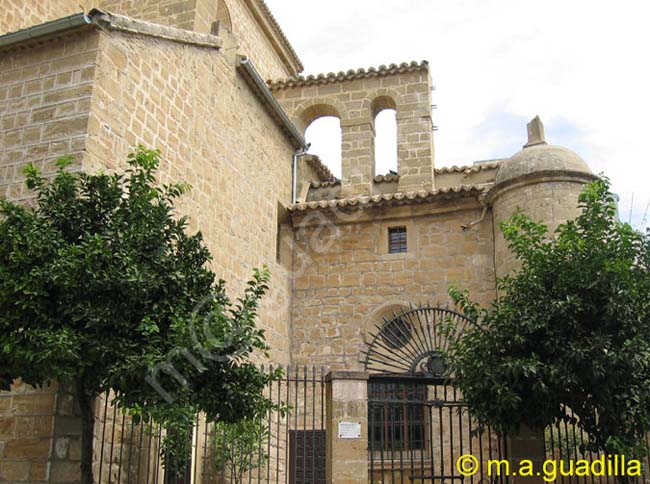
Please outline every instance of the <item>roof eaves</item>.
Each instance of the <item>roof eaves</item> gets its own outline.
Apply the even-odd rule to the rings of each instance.
[[[299,76],[283,80],[269,80],[268,83],[271,90],[277,90],[287,88],[332,83],[352,80],[364,78],[383,77],[401,73],[412,72],[429,69],[429,65],[427,61],[405,63],[385,65],[376,67],[353,69],[336,73],[331,72],[326,74],[322,73],[317,75]]]
[[[462,195],[469,195],[486,193],[493,184],[470,185],[462,185],[437,189],[372,195],[368,196],[360,196],[341,199],[303,202],[290,206],[288,210],[294,213],[322,209],[333,209],[349,207],[362,209],[368,207],[388,205],[404,205],[414,203],[422,203],[434,200],[440,198],[447,198],[451,196]]]
[[[26,42],[39,39],[48,36],[54,36],[58,34],[84,26],[92,24],[92,18],[82,12],[65,17],[47,22],[0,36],[0,49],[3,50],[17,45]]]
[[[289,118],[273,95],[264,81],[259,74],[251,60],[245,57],[240,56],[237,68],[256,95],[262,102],[271,116],[291,139],[295,148],[300,148],[306,151],[309,147],[304,138]]]

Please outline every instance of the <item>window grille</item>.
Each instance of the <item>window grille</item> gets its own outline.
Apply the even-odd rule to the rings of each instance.
[[[407,232],[406,227],[394,227],[389,229],[389,235],[388,239],[389,243],[389,253],[403,253],[407,252]]]

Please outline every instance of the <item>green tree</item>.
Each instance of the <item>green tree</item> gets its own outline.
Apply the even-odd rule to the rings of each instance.
[[[579,198],[581,213],[575,220],[561,225],[552,236],[545,226],[518,213],[501,226],[510,248],[522,264],[519,270],[499,281],[500,295],[490,308],[480,308],[463,292],[453,289],[449,292],[461,308],[478,323],[478,327],[460,338],[451,353],[457,383],[474,416],[484,425],[489,424],[504,433],[517,432],[522,424],[539,429],[566,418],[562,405],[570,406],[577,418],[572,421],[588,435],[588,449],[637,456],[644,454],[643,436],[650,428],[650,244],[648,236],[617,220],[615,202],[606,179],[600,179],[586,186]]]
[[[215,472],[224,474],[235,484],[241,484],[247,472],[251,472],[265,466],[269,457],[265,443],[269,436],[268,427],[264,413],[235,422],[217,422],[211,439],[215,462]]]
[[[168,431],[161,452],[168,472],[181,472],[182,463],[190,452],[192,425],[197,411],[206,413],[208,421],[234,422],[269,408],[272,403],[263,397],[262,390],[273,375],[262,373],[249,361],[252,351],[267,352],[263,332],[254,325],[259,302],[268,288],[269,272],[256,270],[242,297],[233,302],[225,295],[225,286],[207,266],[211,258],[200,233],[188,235],[186,217],[176,217],[173,204],[189,188],[183,184],[158,185],[154,176],[159,165],[159,152],[140,149],[128,156],[129,169],[123,174],[103,174],[69,173],[69,160],[61,160],[55,177],[50,183],[31,165],[25,170],[27,186],[37,194],[31,207],[0,200],[0,388],[8,389],[16,377],[33,386],[56,380],[73,385],[82,411],[82,483],[92,484],[92,448],[95,398],[112,389],[120,406],[129,410],[134,419],[158,422]]]

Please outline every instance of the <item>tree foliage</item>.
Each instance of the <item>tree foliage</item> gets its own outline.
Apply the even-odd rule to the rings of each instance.
[[[212,448],[215,458],[214,471],[220,475],[228,476],[233,484],[240,484],[244,481],[247,474],[251,475],[252,472],[265,466],[269,458],[265,442],[269,437],[269,430],[265,414],[258,415],[235,422],[219,422],[215,425],[214,432],[211,438]]]
[[[464,311],[479,323],[479,327],[459,340],[452,353],[457,382],[474,416],[484,425],[489,424],[504,433],[516,432],[521,425],[537,428],[565,419],[564,405],[570,407],[577,416],[576,424],[588,434],[588,449],[640,456],[644,452],[643,437],[650,428],[650,243],[648,236],[617,220],[615,202],[605,178],[587,185],[579,198],[581,213],[576,219],[560,226],[552,237],[546,227],[518,213],[501,226],[510,248],[522,264],[519,270],[499,281],[500,295],[490,308],[480,308],[469,300],[467,294],[454,289],[449,292]]]
[[[159,164],[159,153],[140,148],[128,157],[129,170],[122,174],[69,173],[67,160],[61,160],[55,177],[49,182],[30,164],[25,171],[27,184],[37,195],[31,207],[0,200],[0,388],[8,389],[16,377],[31,385],[41,385],[53,379],[74,385],[81,405],[84,428],[82,447],[82,473],[85,484],[91,481],[93,399],[112,389],[118,403],[137,419],[153,420],[163,425],[168,435],[162,450],[168,469],[175,469],[187,454],[196,411],[205,412],[209,421],[234,422],[271,406],[261,391],[273,375],[262,373],[249,361],[252,351],[266,352],[264,333],[255,323],[259,301],[268,289],[269,272],[256,270],[242,297],[233,302],[226,296],[224,283],[207,267],[211,258],[200,233],[187,234],[187,218],[175,215],[174,204],[189,188],[182,184],[158,185],[154,177]]]

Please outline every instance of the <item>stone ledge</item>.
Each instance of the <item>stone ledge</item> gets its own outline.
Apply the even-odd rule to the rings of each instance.
[[[215,36],[157,24],[107,12],[96,9],[89,11],[89,16],[94,24],[104,28],[139,35],[145,35],[191,45],[216,49],[221,48],[223,43],[221,39]]]
[[[325,382],[330,382],[334,380],[361,380],[366,381],[370,378],[367,372],[359,371],[342,371],[332,371],[325,375]]]

